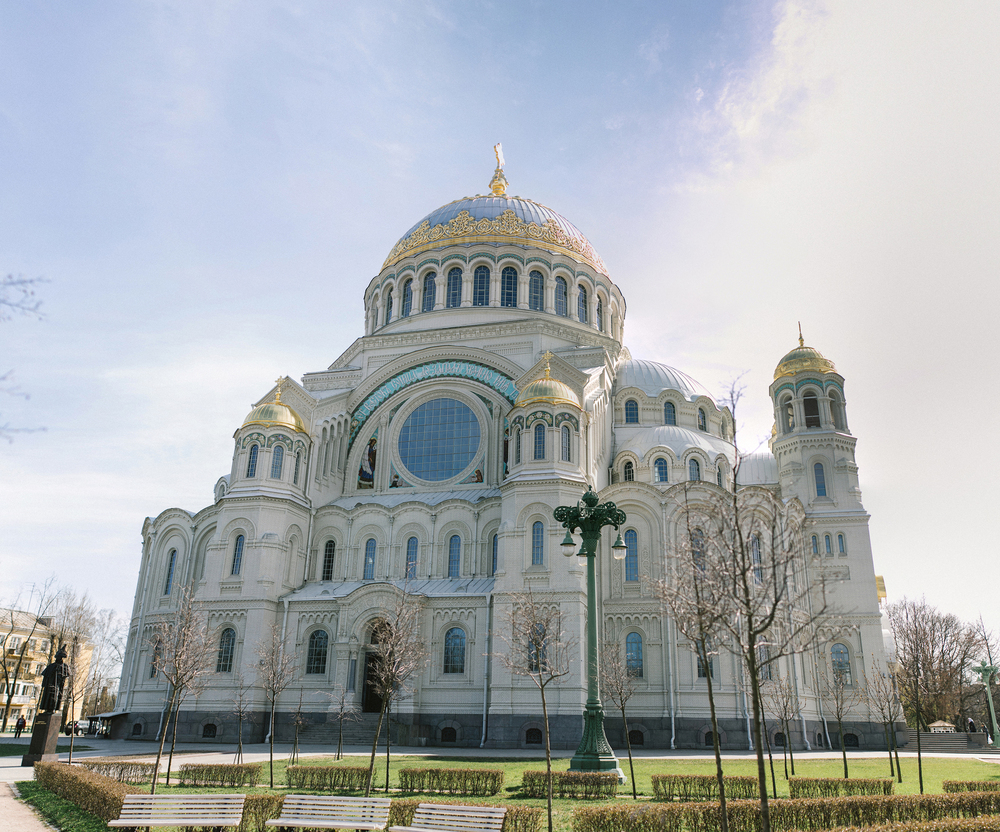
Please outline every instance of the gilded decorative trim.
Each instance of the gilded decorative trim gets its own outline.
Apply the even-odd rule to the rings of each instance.
[[[554,220],[548,219],[541,225],[534,222],[526,223],[517,216],[513,210],[507,209],[494,220],[486,218],[475,220],[467,209],[448,222],[431,227],[426,219],[409,235],[396,243],[383,264],[383,269],[405,257],[451,242],[474,242],[531,244],[582,259],[603,274],[607,274],[607,266],[586,239],[573,237],[565,233]]]

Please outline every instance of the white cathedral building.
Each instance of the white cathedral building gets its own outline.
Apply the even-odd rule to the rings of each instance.
[[[733,415],[693,378],[663,363],[633,358],[623,341],[627,302],[592,245],[568,219],[531,199],[510,196],[499,164],[488,195],[459,199],[433,211],[403,234],[364,291],[364,334],[326,369],[275,385],[237,428],[230,471],[216,482],[212,504],[195,512],[173,507],[144,522],[141,564],[121,681],[115,735],[149,739],[160,727],[167,685],[156,671],[151,628],[174,612],[185,588],[205,613],[218,645],[202,690],[182,704],[179,739],[235,740],[234,678],[256,685],[259,646],[278,627],[284,650],[295,659],[295,680],[280,697],[274,737],[288,741],[299,707],[307,720],[302,742],[335,739],[335,701],[341,692],[362,711],[379,710],[367,684],[372,638],[380,613],[403,588],[422,597],[420,624],[430,660],[392,711],[394,740],[409,745],[529,747],[542,741],[540,699],[531,681],[513,676],[498,656],[513,594],[526,591],[557,605],[578,646],[571,674],[548,693],[554,747],[576,748],[586,699],[586,562],[559,556],[565,530],[552,518],[555,506],[576,504],[589,484],[625,512],[623,561],[610,557],[614,529],[605,529],[597,560],[601,640],[619,643],[638,687],[628,709],[632,744],[665,749],[711,745],[706,673],[712,672],[724,748],[748,749],[749,707],[738,659],[724,651],[704,668],[654,593],[685,530],[681,520],[683,491],[733,489]],[[882,629],[868,528],[846,409],[845,382],[832,363],[801,342],[779,361],[770,390],[776,424],[769,451],[743,460],[736,487],[764,487],[802,507],[803,573],[824,577],[834,610],[815,647],[778,665],[797,693],[798,717],[788,740],[797,748],[825,746],[836,732],[826,720],[818,682],[835,669],[856,685],[883,655]],[[882,746],[882,731],[859,712],[848,728],[848,745]],[[263,690],[251,688],[257,722],[243,729],[259,741],[270,729]],[[605,723],[612,746],[624,747],[623,727],[612,708]]]

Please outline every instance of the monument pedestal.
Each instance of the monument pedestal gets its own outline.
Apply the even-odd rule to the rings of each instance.
[[[37,715],[34,722],[29,750],[22,758],[22,766],[32,766],[37,761],[54,762],[59,759],[56,750],[61,720],[62,711],[46,712]]]

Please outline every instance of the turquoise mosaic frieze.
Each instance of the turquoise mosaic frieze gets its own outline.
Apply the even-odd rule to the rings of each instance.
[[[553,417],[550,413],[543,411],[535,411],[526,417],[525,423],[529,426],[534,422],[540,420],[544,421],[548,426],[553,427]]]
[[[564,422],[568,422],[573,425],[574,429],[579,433],[579,422],[576,417],[568,413],[560,413],[555,416],[555,426],[559,426]]]
[[[255,431],[244,436],[241,442],[241,448],[245,448],[250,443],[255,441],[261,443],[265,442],[265,436],[261,433]]]
[[[451,254],[441,259],[440,264],[442,267],[449,262],[453,260],[459,260],[465,263],[468,263],[468,257],[464,255],[455,253],[457,254]]]
[[[429,258],[424,260],[417,264],[416,269],[419,271],[424,265],[431,264],[440,266],[440,260],[436,258]]]
[[[513,259],[519,261],[522,265],[525,263],[524,258],[516,254],[510,253],[500,254],[498,262],[502,262],[507,259]]]

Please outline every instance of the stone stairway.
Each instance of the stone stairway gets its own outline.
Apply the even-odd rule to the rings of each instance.
[[[983,754],[995,754],[1000,752],[989,747],[985,747],[974,741],[964,732],[937,733],[933,732],[920,732],[920,743],[922,753],[960,753]],[[906,729],[907,742],[904,748],[908,751],[917,751],[917,732],[912,729]]]
[[[343,725],[343,745],[356,745],[371,746],[379,715],[376,713],[362,713],[359,720],[345,719]],[[338,721],[335,716],[330,716],[328,722],[321,724],[312,724],[305,726],[300,735],[300,744],[315,744],[336,745],[338,741],[339,727]],[[392,741],[396,741],[397,733],[397,727],[393,722],[392,727]],[[384,743],[385,735],[385,725],[383,724],[380,740],[380,746]]]

